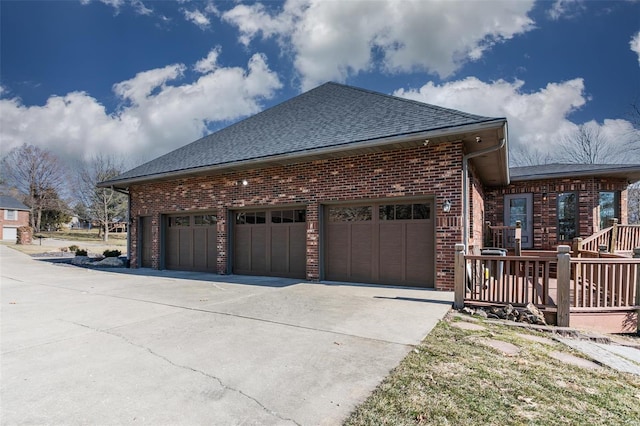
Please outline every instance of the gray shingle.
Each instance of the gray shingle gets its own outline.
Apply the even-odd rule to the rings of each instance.
[[[4,195],[0,195],[0,208],[4,209],[13,210],[30,210],[28,207],[18,200],[10,196]]]
[[[111,182],[145,177],[209,166],[221,166],[249,160],[266,159],[273,156],[343,146],[358,142],[473,124],[496,120],[496,118],[484,117],[334,83],[325,84],[214,133],[131,170],[112,180]]]

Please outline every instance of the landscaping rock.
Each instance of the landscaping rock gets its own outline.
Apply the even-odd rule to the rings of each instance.
[[[105,267],[120,267],[124,266],[124,262],[118,258],[116,257],[108,257],[100,261],[91,263],[92,266]]]
[[[92,263],[92,259],[87,256],[76,256],[71,260],[71,264],[78,266],[86,266],[91,264]]]
[[[476,324],[465,322],[452,322],[451,325],[458,328],[465,330],[474,331],[481,331],[486,330],[486,327]]]
[[[499,340],[491,339],[481,339],[480,342],[485,345],[490,347],[502,353],[507,356],[515,356],[519,354],[521,349],[517,346],[510,343]]]
[[[575,356],[564,352],[555,351],[550,353],[549,352],[549,356],[561,362],[589,369],[601,369],[601,366],[591,361],[581,358]]]

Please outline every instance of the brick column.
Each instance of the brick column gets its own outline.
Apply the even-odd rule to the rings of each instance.
[[[319,264],[320,255],[319,250],[319,206],[318,202],[308,203],[306,221],[307,225],[306,246],[306,278],[310,281],[318,281],[320,277]]]

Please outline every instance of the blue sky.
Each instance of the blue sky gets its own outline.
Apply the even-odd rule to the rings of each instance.
[[[638,137],[633,127],[632,103],[640,104],[640,1],[561,1],[491,0],[438,2],[401,0],[349,1],[290,0],[285,2],[97,0],[87,1],[5,1],[0,2],[0,155],[25,142],[42,146],[69,160],[86,159],[103,150],[127,157],[133,165],[160,155],[329,80],[484,115],[509,118],[511,145],[546,154],[581,125],[596,126],[611,144],[621,146],[630,137]],[[640,163],[640,159],[627,155],[618,160]]]

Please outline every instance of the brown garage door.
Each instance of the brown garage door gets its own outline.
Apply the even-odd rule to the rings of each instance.
[[[432,213],[433,207],[431,201],[418,201],[404,202],[396,201],[392,203],[374,203],[358,206],[328,206],[325,210],[326,223],[325,256],[326,278],[330,280],[434,287],[434,227]]]
[[[152,238],[152,217],[140,217],[140,242],[141,246],[140,255],[140,266],[146,268],[151,268],[152,266],[153,239]]]
[[[171,215],[166,218],[165,265],[166,269],[183,270],[203,271],[216,272],[217,244],[216,240],[217,234],[216,230],[217,218],[214,214],[204,213],[190,214]]]
[[[306,209],[284,209],[282,210],[268,210],[235,212],[234,239],[233,272],[237,274],[278,276],[284,277],[304,278],[306,274]]]

